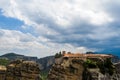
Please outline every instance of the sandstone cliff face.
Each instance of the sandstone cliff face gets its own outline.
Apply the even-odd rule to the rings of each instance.
[[[7,68],[4,75],[2,79],[0,79],[1,80],[41,80],[40,75],[40,70],[38,64],[34,63],[36,62],[30,61],[17,60],[12,62],[7,66]]]
[[[87,68],[87,70],[84,70],[83,75],[83,77],[84,75],[83,80],[120,80],[120,63],[115,64],[113,65],[114,67],[114,72],[111,76],[107,71],[107,70],[106,68],[105,74],[101,73],[99,68],[95,68],[91,69],[92,68]]]
[[[58,58],[50,71],[48,75],[48,80],[82,80],[82,73],[84,69],[83,65],[81,64],[84,62],[78,59],[65,59],[59,58],[59,60]]]
[[[5,80],[6,67],[4,66],[0,66],[0,80]]]
[[[54,56],[49,56],[47,57],[41,58],[37,60],[37,63],[41,64],[40,65],[41,70],[44,71],[49,71],[51,67],[54,63],[55,59]]]
[[[94,68],[89,68],[87,67],[86,69],[84,62],[86,61],[76,58],[57,58],[54,65],[52,67],[48,75],[48,79],[46,80],[120,80],[120,64],[116,64],[111,66],[115,67],[114,72],[111,76],[107,71],[108,71],[108,68],[106,68],[105,74],[102,73],[98,67]],[[98,62],[96,63],[104,62],[104,60],[102,59],[93,59]]]
[[[84,74],[84,78],[81,80],[120,80],[120,74],[116,73],[118,72],[116,70],[115,73],[112,75],[110,75],[107,73],[103,75],[99,70],[100,69],[87,69],[89,70],[85,71],[87,73]]]

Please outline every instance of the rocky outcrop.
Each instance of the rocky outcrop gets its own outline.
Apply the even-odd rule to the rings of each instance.
[[[51,67],[54,63],[55,59],[54,56],[49,56],[41,58],[40,58],[29,56],[22,55],[14,53],[8,53],[6,54],[5,54],[1,56],[0,55],[0,59],[5,59],[11,61],[18,59],[21,59],[29,61],[34,61],[38,63],[41,70],[42,71],[49,71]]]
[[[21,60],[18,60],[14,61],[9,64],[4,72],[5,74],[4,73],[2,79],[0,79],[1,80],[41,80],[40,71],[38,64],[32,61],[25,61]]]
[[[5,80],[6,67],[1,65],[0,68],[0,80]]]
[[[83,61],[78,59],[61,59],[63,58],[59,59],[61,58],[57,59],[55,63],[50,71],[48,75],[48,80],[82,80],[82,73],[84,70],[84,68],[82,64],[83,64]]]
[[[60,57],[62,58],[58,58],[55,60],[55,64],[52,67],[48,75],[48,79],[46,80],[120,80],[120,63],[118,64],[113,65],[113,64],[109,67],[106,66],[110,64],[111,63],[107,64],[109,63],[104,63],[106,62],[105,59],[99,58],[90,59],[94,62],[89,65],[86,65],[86,61],[87,63],[87,64],[91,62],[89,61],[84,60],[77,58],[64,58]],[[103,63],[99,66],[95,66],[92,64],[98,65],[100,64],[98,63]],[[103,66],[107,65],[105,66],[107,67],[102,67],[102,64],[104,64]],[[113,70],[113,74],[112,72]]]
[[[95,68],[91,69],[92,68],[87,68],[87,70],[85,70],[83,76],[84,76],[83,80],[120,80],[120,63],[116,63],[116,64],[111,65],[115,67],[114,68],[113,71],[114,69],[113,74],[110,74],[108,71],[108,69],[104,70],[105,71],[104,75],[103,72],[102,74],[99,68]]]
[[[52,66],[53,65],[55,61],[55,57],[53,56],[49,56],[47,57],[41,58],[37,60],[37,63],[41,64],[40,65],[41,70],[44,71],[49,71]]]
[[[85,71],[84,78],[81,80],[120,80],[120,74],[116,73],[118,72],[116,70],[113,75],[109,75],[108,73],[104,74],[101,73],[98,68],[94,69],[87,69],[89,70]]]

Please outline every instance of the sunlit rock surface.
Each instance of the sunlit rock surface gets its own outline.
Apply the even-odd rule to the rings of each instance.
[[[40,71],[39,67],[37,63],[33,61],[25,61],[21,60],[17,60],[12,62],[5,68],[4,66],[1,70],[0,68],[0,77],[1,79],[0,80],[41,80]],[[2,72],[3,70],[3,74]]]
[[[104,54],[99,56],[97,55],[89,54],[84,56],[84,53],[82,58],[81,54],[80,57],[78,54],[77,56],[73,54],[67,54],[67,56],[66,54],[64,58],[64,55],[60,57],[55,59],[55,64],[54,64],[49,72],[47,80],[120,80],[120,63],[116,64],[111,64],[111,66],[109,66],[113,68],[109,68],[106,67],[104,71],[104,67],[100,68],[99,66],[98,68],[99,63],[101,63],[102,66],[105,66],[103,65],[102,64],[106,64],[105,63],[108,58],[108,61],[110,57],[111,59],[111,55],[109,58],[109,55],[104,55]],[[94,64],[98,65],[95,67],[93,66],[89,67],[85,65],[87,59],[92,60]],[[101,72],[102,68],[103,68],[103,72]],[[113,73],[111,72],[109,71],[113,71]],[[89,64],[89,61],[88,62]]]

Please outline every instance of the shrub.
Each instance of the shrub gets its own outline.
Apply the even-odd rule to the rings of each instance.
[[[110,58],[106,58],[108,59],[104,60],[104,62],[101,62],[97,63],[98,67],[99,67],[100,71],[102,74],[109,73],[109,75],[113,75],[115,69],[112,63]]]
[[[102,74],[109,73],[109,75],[113,75],[113,74],[115,70],[115,69],[112,62],[111,63],[111,58],[108,58],[103,61],[96,61],[89,59],[87,59],[84,63],[85,68],[94,68],[98,67],[100,71]]]
[[[84,66],[87,68],[96,68],[97,67],[96,62],[89,59],[88,59],[84,62]]]
[[[59,53],[57,53],[55,54],[55,58],[59,58],[63,56],[60,51]]]
[[[47,80],[48,72],[49,71],[41,71],[41,76],[42,80]]]
[[[1,65],[5,66],[9,64],[10,61],[7,59],[0,59],[0,65]]]

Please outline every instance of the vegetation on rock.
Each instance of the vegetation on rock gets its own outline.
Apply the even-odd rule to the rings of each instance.
[[[59,58],[63,56],[61,52],[55,54],[55,58]]]
[[[32,61],[17,60],[10,62],[7,66],[5,71],[3,73],[1,69],[0,73],[0,80],[42,80],[40,74],[40,70],[39,66],[36,62]]]
[[[1,65],[5,66],[9,64],[10,61],[7,59],[0,59],[0,65]]]
[[[84,67],[87,68],[99,68],[99,69],[102,74],[109,73],[109,75],[113,75],[113,74],[115,70],[114,65],[113,67],[113,63],[112,63],[110,58],[108,58],[103,61],[97,61],[89,59],[87,59],[84,63]]]
[[[84,67],[87,68],[96,68],[97,66],[96,62],[97,63],[98,62],[88,59],[84,62]]]
[[[112,63],[110,58],[108,58],[103,62],[101,62],[97,63],[98,66],[101,72],[101,73],[106,74],[104,73],[109,73],[109,75],[113,75],[113,74],[115,70],[114,65],[113,67],[113,63]]]
[[[41,71],[40,75],[41,73],[41,79],[43,80],[47,80],[48,71]]]

